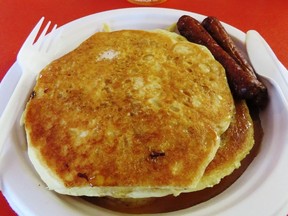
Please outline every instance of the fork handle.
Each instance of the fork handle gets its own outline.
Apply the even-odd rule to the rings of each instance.
[[[11,130],[14,125],[20,110],[23,109],[26,102],[32,89],[33,83],[36,80],[31,78],[26,71],[23,71],[22,75],[7,105],[4,110],[0,119],[0,129],[1,127],[0,134],[0,159],[1,157],[2,151],[6,140]]]

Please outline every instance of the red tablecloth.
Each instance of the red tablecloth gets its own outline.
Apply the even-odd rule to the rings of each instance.
[[[84,16],[102,11],[120,8],[133,7],[137,6],[123,0],[107,0],[103,1],[95,0],[71,0],[67,1],[51,0],[2,0],[0,3],[0,24],[1,28],[0,37],[0,81],[15,61],[17,53],[26,37],[40,17],[44,16],[58,25],[62,25],[73,20]],[[195,12],[200,14],[217,16],[221,20],[245,32],[250,29],[255,29],[265,38],[286,68],[288,67],[288,21],[287,0],[268,1],[258,0],[241,1],[237,0],[168,0],[167,2],[157,6],[162,7],[180,9]],[[0,193],[0,215],[7,216],[16,215],[7,203],[4,197]]]

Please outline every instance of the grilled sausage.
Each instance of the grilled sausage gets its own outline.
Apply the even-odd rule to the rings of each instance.
[[[247,71],[247,73],[251,73],[251,75],[256,77],[256,76],[252,67],[245,58],[232,39],[222,25],[219,20],[215,17],[213,17],[209,16],[202,21],[202,25],[209,33],[218,44],[242,67],[242,69]]]
[[[187,38],[191,42],[203,45],[207,47],[215,58],[218,61],[222,64],[226,71],[227,78],[230,88],[232,92],[236,98],[244,99],[252,101],[259,106],[263,107],[266,103],[267,99],[267,90],[265,86],[258,80],[255,74],[247,73],[233,58],[221,47],[198,21],[190,16],[185,15],[180,17],[177,23],[177,27],[180,34]]]

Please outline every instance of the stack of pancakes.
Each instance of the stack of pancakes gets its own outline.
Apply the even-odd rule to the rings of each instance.
[[[93,35],[73,51],[54,61],[45,68],[38,77],[36,85],[23,115],[23,119],[27,136],[29,157],[37,172],[50,189],[62,194],[93,196],[110,196],[116,198],[133,198],[160,197],[172,194],[176,196],[181,193],[194,191],[213,186],[240,166],[240,162],[249,152],[253,146],[253,124],[245,101],[234,101],[226,79],[225,71],[205,47],[191,43],[177,34],[162,30],[147,31],[133,30],[123,30],[112,32],[100,32]]]

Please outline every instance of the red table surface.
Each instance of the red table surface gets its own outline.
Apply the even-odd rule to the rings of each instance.
[[[0,25],[2,30],[0,32],[0,81],[15,61],[17,53],[25,39],[37,21],[43,16],[60,26],[75,19],[80,18],[84,16],[102,11],[120,8],[138,7],[124,0],[107,0],[103,1],[95,0],[71,0],[67,1],[51,0],[0,0]],[[158,7],[172,8],[185,10],[205,15],[212,15],[217,17],[221,20],[245,32],[251,29],[257,30],[267,41],[285,67],[288,68],[288,27],[288,9],[287,0],[266,1],[262,0],[251,0],[247,1],[231,0],[169,0],[165,3],[158,5]],[[7,216],[16,215],[10,207],[1,193],[0,195],[0,215]]]

